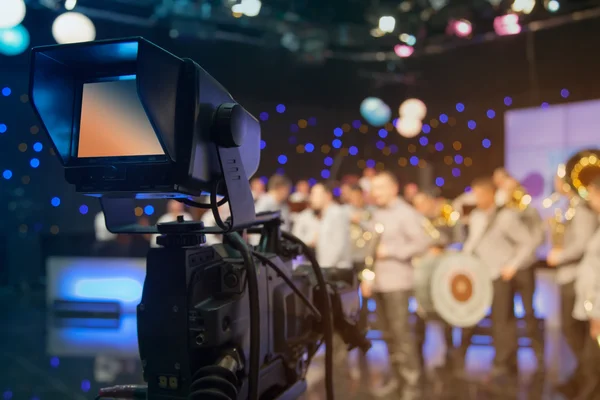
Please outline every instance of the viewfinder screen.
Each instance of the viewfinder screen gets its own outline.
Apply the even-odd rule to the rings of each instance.
[[[82,158],[165,155],[164,151],[154,131],[138,97],[135,76],[128,79],[115,80],[87,83],[83,84],[82,103],[77,157]]]

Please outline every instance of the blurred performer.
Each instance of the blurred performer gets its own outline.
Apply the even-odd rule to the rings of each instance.
[[[425,217],[430,220],[432,225],[440,236],[436,238],[432,238],[433,242],[429,250],[429,254],[437,255],[442,253],[446,247],[454,242],[454,225],[439,221],[442,219],[442,211],[433,197],[425,193],[421,192],[415,195],[413,199],[413,204],[416,210]],[[446,356],[445,369],[448,370],[452,368],[452,360],[450,357],[453,347],[453,327],[444,321],[441,321],[443,330],[446,347]],[[426,321],[422,318],[418,318],[416,326],[416,331],[418,343],[421,350],[421,363],[424,367],[423,347],[426,337]]]
[[[293,192],[288,200],[293,203],[303,203],[308,201],[310,195],[311,189],[307,180],[301,180],[296,183],[294,194]]]
[[[205,227],[213,227],[218,226],[214,216],[212,210],[208,210],[208,211],[204,213],[201,219]],[[208,234],[206,236],[206,245],[209,246],[222,243],[223,240],[222,235]],[[218,212],[221,219],[223,221],[230,217],[231,213],[230,212],[229,204],[227,203],[218,207]]]
[[[258,178],[255,178],[251,179],[250,183],[252,195],[255,202],[265,193],[265,185],[262,179],[257,177]]]
[[[493,177],[493,182],[496,188],[495,200],[497,205],[500,206],[507,204],[511,194],[511,190],[506,186],[509,184],[509,180],[510,176],[505,168],[499,167],[494,170]]]
[[[94,223],[95,233],[95,237],[97,242],[104,242],[114,240],[116,239],[117,235],[112,233],[107,229],[106,224],[105,217],[103,212],[99,212],[95,217]]]
[[[431,244],[430,238],[422,228],[423,217],[405,201],[399,197],[399,185],[394,175],[388,172],[382,172],[372,179],[372,193],[377,209],[373,211],[372,224],[374,228],[382,226],[383,230],[379,229],[379,245],[376,250],[373,281],[363,280],[360,287],[367,298],[373,293],[377,300],[377,306],[384,323],[393,373],[402,386],[404,399],[421,399],[420,385],[422,377],[417,348],[417,341],[409,323],[409,301],[413,288],[413,273],[412,258],[426,252]]]
[[[289,230],[291,224],[289,207],[287,201],[291,191],[292,185],[289,179],[282,175],[273,175],[269,180],[267,187],[267,192],[259,198],[255,203],[255,209],[256,213],[274,211],[279,211],[283,222],[282,227],[283,230]]]
[[[318,212],[311,207],[308,207],[296,215],[292,229],[292,233],[299,238],[309,246],[314,249],[316,246],[320,224]]]
[[[600,230],[596,230],[586,248],[585,254],[578,269],[575,285],[576,297],[575,306],[573,312],[573,317],[581,321],[589,322],[589,329],[583,347],[582,365],[580,369],[582,373],[576,400],[588,400],[597,399],[600,392]],[[595,213],[597,219],[600,214],[600,176],[596,176],[587,186],[589,205]]]
[[[588,325],[586,321],[574,318],[572,314],[575,303],[575,279],[577,275],[579,264],[592,237],[599,227],[598,219],[595,213],[588,204],[579,198],[560,177],[555,176],[555,193],[568,197],[571,205],[570,211],[574,212],[571,218],[564,221],[558,229],[564,229],[560,243],[553,243],[553,247],[547,257],[548,266],[557,267],[556,279],[560,289],[561,303],[561,325],[563,334],[577,361],[577,367],[574,373],[561,385],[556,388],[567,396],[574,394],[581,382],[584,353],[583,354],[585,340],[588,334]]]
[[[363,171],[363,175],[359,180],[359,184],[365,194],[369,194],[371,190],[371,183],[373,179],[376,175],[376,170],[372,168],[365,168]]]
[[[496,189],[504,194],[495,198],[497,206],[502,206],[516,210],[521,219],[529,231],[531,244],[529,257],[524,268],[518,270],[513,279],[516,292],[520,294],[525,315],[526,333],[532,342],[532,346],[538,362],[538,372],[542,372],[545,368],[544,355],[544,341],[543,334],[535,316],[534,299],[536,279],[535,274],[535,265],[538,261],[537,250],[546,240],[545,224],[536,208],[529,206],[531,198],[521,186],[517,180],[505,172],[501,181],[502,189]],[[506,203],[498,203],[503,200]]]
[[[185,207],[184,204],[176,200],[169,200],[167,204],[167,213],[163,215],[158,219],[157,224],[164,223],[173,222],[177,221],[178,216],[182,216],[185,221],[193,221],[193,217],[189,213],[185,211]],[[151,244],[150,242],[151,247],[159,247],[155,240],[161,235],[157,234],[152,236]]]
[[[407,202],[412,204],[413,202],[414,197],[420,192],[418,185],[414,183],[410,182],[404,186],[403,192],[403,196],[404,198]]]
[[[496,188],[492,180],[484,178],[473,181],[472,188],[478,207],[471,213],[469,234],[462,250],[479,258],[490,269],[493,281],[494,295],[492,307],[492,328],[495,353],[492,376],[497,377],[508,375],[517,371],[517,328],[513,302],[515,290],[514,276],[521,269],[529,267],[532,244],[531,234],[516,210],[504,207],[497,207],[495,201]],[[459,355],[463,362],[473,333],[473,329],[464,329]]]

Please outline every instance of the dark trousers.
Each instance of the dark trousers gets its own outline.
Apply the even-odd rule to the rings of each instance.
[[[409,321],[410,314],[408,309],[409,299],[411,295],[411,291],[397,291],[386,293],[376,293],[375,296],[377,303],[378,317],[381,319],[384,335],[387,339],[387,344],[391,367],[396,378],[408,389],[417,388],[421,377],[421,370],[419,367],[417,343],[414,332],[411,328]]]
[[[600,344],[594,339],[589,336],[589,324],[585,322],[588,327],[587,334],[584,340],[579,380],[579,392],[576,398],[578,400],[596,400],[600,399]]]
[[[423,349],[426,338],[426,331],[428,319],[417,316],[415,327],[415,332],[416,336],[418,353],[419,359],[419,365],[423,370],[425,365],[424,360],[424,356]],[[449,324],[442,320],[439,320],[442,324],[444,340],[447,348],[446,357],[446,366],[450,366],[449,365],[450,358],[449,357],[454,347],[453,342],[453,327]]]
[[[501,366],[516,367],[517,363],[518,338],[517,325],[517,320],[514,314],[514,297],[516,293],[520,294],[522,301],[525,315],[526,335],[531,341],[532,347],[537,358],[539,367],[543,369],[544,351],[544,339],[536,318],[533,302],[533,298],[535,290],[535,272],[533,268],[517,271],[512,280],[508,281],[498,278],[493,283],[494,293],[492,307],[492,335],[496,354],[494,360],[494,365]],[[473,329],[464,329],[461,344],[461,352],[465,355],[473,335]]]
[[[572,281],[571,283],[560,285],[561,304],[560,302],[562,332],[566,341],[577,361],[577,371],[581,370],[584,345],[589,334],[589,325],[587,321],[579,321],[572,316],[576,296],[575,291],[575,285]]]

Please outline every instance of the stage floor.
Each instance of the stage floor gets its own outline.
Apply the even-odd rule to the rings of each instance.
[[[137,356],[134,317],[124,320],[117,329],[104,328],[58,327],[47,323],[43,296],[34,294],[25,295],[1,294],[0,299],[0,314],[2,325],[0,332],[0,400],[76,400],[93,399],[99,387],[128,383],[141,383],[141,369]],[[552,384],[567,375],[574,366],[572,357],[556,328],[549,327],[546,332],[546,345],[547,371],[545,376],[536,378],[534,373],[536,366],[530,349],[521,349],[519,355],[521,371],[518,381],[507,383],[501,386],[485,383],[485,376],[493,356],[493,349],[488,346],[476,346],[469,351],[466,376],[445,381],[438,378],[431,379],[430,391],[424,395],[423,399],[563,399],[549,390]],[[358,365],[357,354],[351,354],[349,360],[336,360],[335,372],[336,399],[370,399],[369,386],[376,386],[386,373],[387,359],[385,344],[376,340],[368,355],[368,370],[357,375],[358,367],[351,373],[347,365]],[[435,326],[430,326],[425,349],[428,365],[431,370],[442,361],[445,349],[441,343],[441,335]],[[305,396],[306,400],[324,400],[322,358],[316,356],[308,376],[310,390]],[[382,399],[397,399],[392,394]]]

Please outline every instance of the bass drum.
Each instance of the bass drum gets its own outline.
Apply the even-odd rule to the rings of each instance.
[[[436,314],[452,326],[461,327],[471,327],[477,325],[487,314],[492,304],[493,294],[493,285],[489,270],[480,260],[475,257],[461,253],[448,252],[441,257],[431,275],[430,292],[431,303]]]

